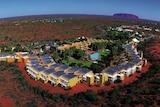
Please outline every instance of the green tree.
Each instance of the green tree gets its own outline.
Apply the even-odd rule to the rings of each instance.
[[[106,42],[94,42],[93,44],[92,42],[90,46],[89,46],[92,50],[97,51],[101,49],[105,49],[107,44]]]
[[[103,68],[103,65],[102,65],[98,63],[92,63],[90,67],[90,70],[91,68],[93,72],[96,73],[101,73]]]
[[[90,90],[87,91],[83,94],[85,95],[85,99],[87,99],[89,101],[94,102],[98,101],[98,98],[97,93]]]
[[[59,58],[59,54],[56,52],[52,55],[52,59],[53,58],[55,62],[58,62]]]
[[[85,51],[84,51],[80,49],[75,49],[74,54],[73,52],[73,57],[76,59],[82,59],[85,55],[86,57],[86,55]]]
[[[117,55],[118,53],[117,49],[119,48],[115,46],[113,46],[112,49],[111,53],[114,55]]]

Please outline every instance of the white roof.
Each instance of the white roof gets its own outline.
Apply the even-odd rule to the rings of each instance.
[[[94,75],[89,74],[85,74],[85,76],[90,78],[94,76]]]
[[[132,41],[137,43],[141,42],[135,38],[133,38]]]

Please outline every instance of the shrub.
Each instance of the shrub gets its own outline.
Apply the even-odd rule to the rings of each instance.
[[[123,81],[119,79],[118,79],[113,82],[115,83],[121,83]]]
[[[106,81],[105,84],[106,86],[110,85],[110,81]]]

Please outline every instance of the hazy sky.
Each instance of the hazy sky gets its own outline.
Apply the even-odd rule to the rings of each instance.
[[[33,15],[50,14],[88,14],[107,15],[112,15],[115,13],[127,13],[134,14],[138,16],[142,19],[147,19],[160,21],[160,0],[0,0],[0,18],[10,17],[17,16]]]

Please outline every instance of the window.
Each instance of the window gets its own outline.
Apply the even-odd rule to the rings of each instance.
[[[50,77],[51,80],[55,81],[58,80],[52,77]]]

